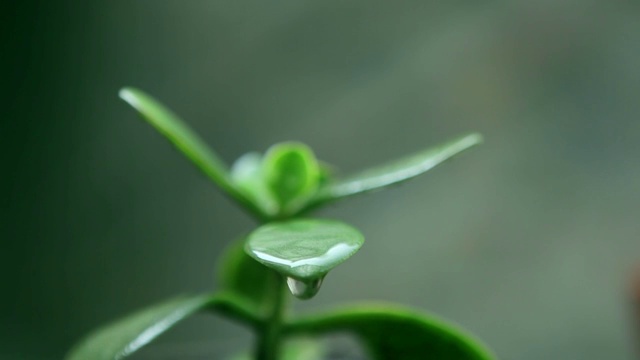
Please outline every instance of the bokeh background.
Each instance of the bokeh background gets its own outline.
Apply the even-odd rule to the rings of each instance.
[[[409,1],[138,1],[3,1],[0,26],[2,37],[1,195],[2,287],[0,322],[0,359],[59,359],[78,337],[104,322],[177,293],[204,291],[216,286],[213,270],[224,244],[255,225],[116,96],[120,87],[133,84],[156,96],[187,120],[229,163],[248,150],[264,151],[273,142],[296,139],[310,144],[320,158],[347,172],[373,165],[471,131],[483,132],[487,143],[420,178],[392,190],[353,199],[320,212],[321,216],[345,219],[363,230],[368,243],[354,258],[331,273],[314,301],[296,304],[303,312],[361,298],[397,301],[434,312],[466,327],[490,344],[502,359],[629,359],[634,357],[633,323],[626,290],[631,269],[640,261],[640,141],[640,3],[629,1],[605,0]],[[208,359],[249,345],[248,332],[220,318],[204,316],[190,320],[145,351],[141,358]]]

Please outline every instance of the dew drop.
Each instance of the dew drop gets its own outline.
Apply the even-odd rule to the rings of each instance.
[[[323,278],[318,278],[310,280],[301,280],[290,277],[287,277],[287,284],[289,288],[291,293],[296,297],[304,300],[309,299],[315,296],[318,292],[322,284]]]

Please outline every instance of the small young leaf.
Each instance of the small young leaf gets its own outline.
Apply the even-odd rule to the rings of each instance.
[[[306,145],[299,143],[283,143],[272,146],[265,155],[264,162],[264,178],[267,186],[279,203],[282,210],[287,211],[301,205],[316,192],[320,179],[320,168],[316,159],[313,153]]]
[[[237,190],[231,180],[226,166],[216,153],[211,150],[198,135],[189,128],[180,118],[149,95],[137,89],[131,88],[124,88],[119,92],[120,97],[138,111],[142,117],[162,134],[193,162],[201,171],[228,194],[255,215],[260,218],[264,218],[264,214],[253,203]]]
[[[481,143],[483,137],[478,134],[470,134],[437,147],[426,150],[382,166],[367,170],[355,175],[331,182],[321,188],[315,198],[311,202],[308,207],[313,207],[323,203],[381,188],[410,179],[423,173],[467,149]]]
[[[251,201],[261,208],[262,212],[270,216],[275,216],[279,210],[279,206],[276,200],[264,181],[263,172],[262,155],[256,152],[251,152],[245,154],[236,160],[232,166],[231,171],[231,177],[237,188],[244,193],[247,198],[251,199]]]
[[[330,333],[347,331],[357,335],[369,351],[374,359],[420,360],[425,359],[452,360],[490,360],[496,357],[480,342],[457,328],[438,319],[401,307],[385,305],[369,305],[365,304],[323,314],[295,320],[288,324],[285,330],[290,334],[305,334],[320,335]]]
[[[249,255],[266,266],[271,268],[290,278],[307,281],[320,279],[328,272],[354,254],[362,245],[364,241],[363,235],[353,227],[337,221],[304,219],[266,224],[254,231],[248,236],[245,249]]]
[[[67,356],[66,360],[110,360],[121,359],[130,355],[184,319],[210,305],[212,297],[208,295],[182,297],[171,300],[137,312],[102,328],[92,333],[77,345]]]
[[[270,305],[271,299],[275,297],[275,293],[279,291],[277,278],[279,275],[275,271],[264,266],[252,258],[244,251],[245,239],[243,238],[238,241],[231,243],[223,253],[219,262],[219,267],[217,272],[220,285],[223,291],[229,292],[244,298],[253,307],[254,311],[262,317],[267,309],[263,307]]]

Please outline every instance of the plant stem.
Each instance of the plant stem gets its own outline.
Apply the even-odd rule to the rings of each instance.
[[[281,346],[281,337],[286,304],[286,286],[284,278],[278,274],[276,284],[277,290],[273,299],[269,317],[262,328],[258,335],[259,337],[257,345],[256,356],[256,360],[278,360]]]

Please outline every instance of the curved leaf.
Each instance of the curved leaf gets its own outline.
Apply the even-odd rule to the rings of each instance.
[[[482,344],[471,336],[453,326],[435,318],[401,307],[385,305],[359,305],[328,313],[295,320],[287,325],[285,331],[290,334],[310,334],[317,335],[345,331],[350,332],[359,337],[375,359],[420,360],[426,359],[449,360],[486,360],[495,359],[494,355]]]
[[[305,280],[321,279],[325,274],[354,254],[364,244],[364,237],[358,230],[341,222],[331,220],[304,219],[272,223],[261,226],[248,236],[245,249],[249,255],[266,266],[294,279]]]
[[[264,178],[267,187],[280,204],[281,212],[285,213],[289,213],[296,210],[304,204],[317,190],[320,180],[321,173],[319,164],[310,148],[303,144],[292,142],[274,144],[265,154],[263,166]]]
[[[229,195],[259,218],[263,218],[264,214],[248,199],[236,189],[231,180],[226,166],[216,153],[209,148],[202,139],[183,122],[180,118],[149,95],[140,90],[132,88],[123,88],[118,95],[139,112],[146,121],[162,134],[177,148],[191,160],[201,171]]]
[[[211,296],[206,295],[191,297],[179,297],[137,312],[122,319],[97,330],[80,342],[67,356],[66,360],[104,360],[121,359],[131,354],[150,342],[182,320],[208,306],[212,300]]]
[[[139,311],[96,330],[91,333],[77,344],[66,356],[66,360],[115,360],[127,357],[149,343],[181,321],[200,311],[208,309],[216,310],[230,317],[253,324],[258,323],[256,316],[243,300],[228,294],[222,293],[214,296],[210,295],[186,296],[178,297]]]
[[[309,207],[317,206],[322,203],[374,190],[405,181],[421,174],[456,155],[482,142],[481,134],[473,133],[446,143],[435,148],[428,149],[382,166],[376,167],[346,178],[329,183],[322,188]]]

